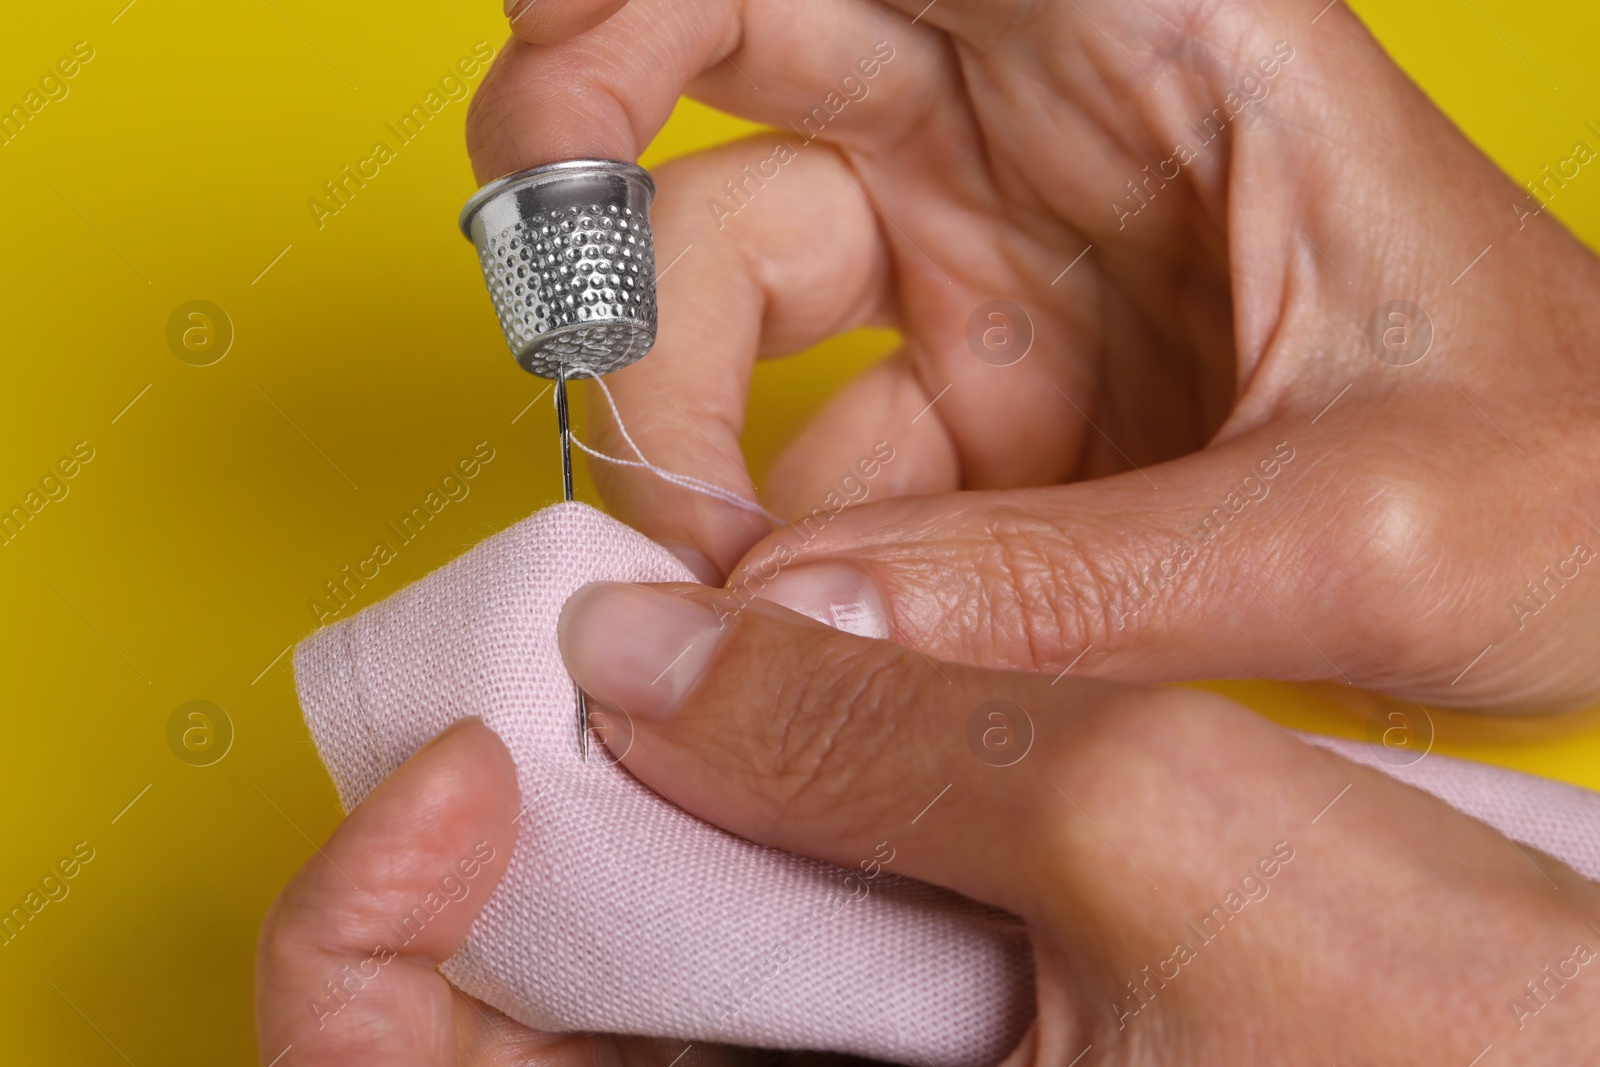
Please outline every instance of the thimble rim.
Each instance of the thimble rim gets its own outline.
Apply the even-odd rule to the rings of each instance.
[[[647,170],[633,163],[615,160],[594,158],[559,161],[518,171],[491,181],[479,189],[467,202],[460,213],[459,226],[464,236],[472,240],[472,222],[479,212],[491,201],[508,190],[525,188],[577,174],[616,174],[642,181],[649,198],[653,199],[655,188],[653,179]]]

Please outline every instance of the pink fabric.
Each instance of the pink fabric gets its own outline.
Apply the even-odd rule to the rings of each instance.
[[[1031,959],[1025,933],[1015,920],[940,889],[884,873],[869,881],[856,872],[751,844],[688,816],[594,753],[587,766],[578,759],[571,683],[556,648],[556,617],[571,591],[592,580],[693,581],[683,564],[644,537],[585,505],[564,503],[534,515],[401,592],[310,637],[295,652],[296,681],[308,725],[348,811],[430,738],[461,717],[479,715],[505,740],[515,761],[524,808],[509,870],[444,974],[458,986],[533,1028],[644,1034],[775,1048],[824,1049],[931,1067],[993,1064],[1017,1043],[1033,1012]],[[1562,859],[1589,878],[1600,878],[1600,795],[1504,770],[1431,756],[1406,769],[1390,766],[1366,745],[1307,736],[1303,738],[1425,790],[1517,840]]]
[[[517,765],[523,808],[510,869],[443,973],[456,985],[535,1029],[645,1034],[764,1047],[825,1049],[932,1067],[992,1064],[1017,1044],[1033,1013],[1031,958],[1025,932],[1016,920],[941,889],[881,872],[876,878],[747,842],[687,815],[593,752],[588,765],[579,760],[572,685],[556,648],[556,617],[570,593],[589,581],[694,581],[680,561],[631,529],[584,505],[564,503],[534,515],[401,592],[308,638],[295,652],[296,681],[308,725],[348,811],[430,738],[463,716],[479,716],[504,739]]]

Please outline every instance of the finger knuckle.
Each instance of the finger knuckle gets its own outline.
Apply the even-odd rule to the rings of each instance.
[[[1334,552],[1341,571],[1360,574],[1388,583],[1413,577],[1437,557],[1447,537],[1441,498],[1434,488],[1395,472],[1390,466],[1378,470],[1361,463],[1346,473],[1330,501],[1329,521],[1321,529],[1320,539]]]
[[[1441,485],[1396,472],[1390,464],[1357,460],[1347,464],[1319,495],[1316,520],[1299,524],[1292,555],[1317,565],[1297,568],[1296,600],[1320,605],[1319,614],[1330,618],[1363,620],[1364,638],[1360,645],[1344,651],[1345,660],[1361,654],[1362,647],[1383,649],[1383,656],[1402,659],[1430,634],[1455,630],[1438,625],[1461,604],[1460,591],[1469,585],[1451,546],[1458,533],[1452,526]],[[1425,629],[1414,624],[1430,616],[1437,621]]]

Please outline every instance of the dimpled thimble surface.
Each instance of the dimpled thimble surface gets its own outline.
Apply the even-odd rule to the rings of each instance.
[[[608,373],[643,358],[654,342],[657,319],[653,239],[648,213],[655,187],[647,171],[633,164],[608,160],[569,160],[525,170],[494,181],[477,192],[462,209],[461,230],[476,246],[495,310],[513,354],[526,371],[549,378]]]

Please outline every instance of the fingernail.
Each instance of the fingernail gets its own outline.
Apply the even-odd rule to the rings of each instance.
[[[570,674],[587,693],[636,717],[663,717],[672,713],[704,672],[724,634],[712,610],[672,594],[634,585],[606,582],[583,586],[565,603],[558,625],[559,645]]]
[[[444,741],[473,723],[482,723],[481,717],[473,716],[468,716],[456,720],[421,746],[415,754],[419,755],[441,745]]]
[[[690,544],[676,541],[662,541],[658,543],[682,562],[702,584],[721,585],[724,579],[724,574],[705,553]]]
[[[778,575],[756,591],[756,595],[832,627],[858,636],[877,639],[889,639],[890,631],[884,599],[873,581],[859,568],[847,564],[828,562],[802,565],[780,571]]]

